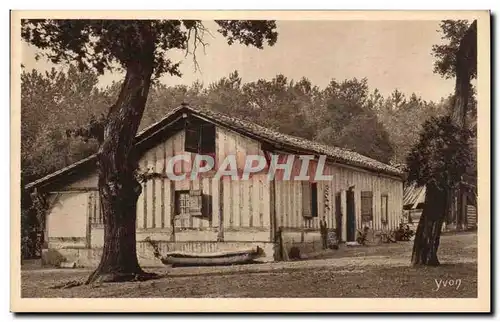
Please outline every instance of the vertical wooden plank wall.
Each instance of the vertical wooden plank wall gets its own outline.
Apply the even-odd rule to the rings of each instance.
[[[222,179],[222,183],[215,179],[205,176],[197,180],[191,181],[188,176],[185,180],[172,182],[165,178],[152,178],[143,184],[143,190],[138,200],[137,215],[137,229],[172,229],[170,224],[174,210],[172,206],[174,202],[172,188],[177,191],[181,190],[198,189],[202,190],[203,194],[211,196],[210,213],[208,217],[199,217],[187,216],[183,218],[175,218],[175,228],[206,230],[219,230],[219,212],[223,213],[223,226],[226,230],[243,228],[270,229],[270,185],[264,174],[250,176],[249,180],[233,180],[227,177]],[[245,155],[250,154],[262,154],[259,143],[224,129],[217,128],[216,135],[217,158],[216,165],[229,155],[236,155],[238,168],[242,170],[245,165]],[[142,170],[148,169],[152,172],[166,174],[167,161],[177,154],[184,153],[184,132],[181,131],[162,143],[146,152],[142,157],[139,164]],[[177,173],[187,171],[187,167],[178,162],[174,168]],[[224,200],[221,204],[219,192],[221,185]]]
[[[291,228],[310,228],[319,229],[319,221],[324,215],[329,228],[336,228],[335,211],[335,193],[341,192],[341,202],[343,230],[343,237],[346,237],[345,226],[346,218],[345,191],[354,185],[355,201],[356,227],[361,229],[364,225],[361,219],[361,191],[373,191],[373,220],[367,223],[373,230],[392,229],[397,228],[402,214],[402,181],[376,174],[337,165],[325,164],[324,174],[333,176],[332,181],[318,181],[318,218],[303,218],[302,213],[302,196],[301,181],[287,181],[277,180],[276,185],[276,214],[278,227]],[[389,222],[386,226],[381,224],[381,194],[387,194],[389,198],[388,210]],[[328,191],[324,190],[328,187]]]
[[[252,175],[248,181],[225,179],[221,183],[208,177],[190,182],[189,178],[171,185],[167,178],[156,178],[143,183],[143,192],[138,199],[137,218],[137,228],[142,229],[169,228],[173,213],[172,186],[176,190],[201,189],[204,194],[211,196],[211,215],[207,217],[187,217],[174,220],[176,227],[203,229],[219,229],[219,214],[222,210],[222,225],[225,231],[237,230],[242,228],[271,229],[270,185],[265,174]],[[334,176],[331,181],[321,181],[317,182],[318,194],[318,217],[305,219],[302,215],[302,181],[289,181],[277,180],[275,190],[276,227],[295,228],[308,228],[319,229],[319,222],[324,215],[329,228],[336,228],[335,209],[335,193],[341,192],[343,218],[343,227],[346,221],[345,190],[354,185],[355,197],[356,228],[362,228],[361,213],[361,191],[373,191],[373,221],[369,223],[370,227],[376,230],[397,228],[402,213],[402,182],[388,177],[339,165],[325,164],[325,174]],[[238,170],[244,169],[246,155],[255,154],[262,155],[260,144],[257,142],[225,129],[217,128],[216,135],[217,158],[216,165],[221,163],[228,155],[236,155]],[[167,160],[179,153],[184,153],[184,132],[181,131],[145,154],[139,163],[142,169],[148,168],[157,173],[165,173]],[[381,194],[388,194],[389,223],[384,226],[381,222]],[[175,171],[187,170],[178,162],[175,167]],[[220,195],[220,187],[224,187]],[[219,199],[223,196],[223,202]]]
[[[270,186],[266,179],[265,175],[259,174],[251,175],[249,180],[231,180],[231,178],[224,178],[223,183],[223,192],[224,200],[223,205],[224,223],[224,227],[229,229],[246,228],[270,228]],[[260,143],[225,129],[217,128],[218,152],[217,153],[219,164],[227,157],[235,154],[238,171],[244,170],[246,155],[258,155],[263,156],[260,145]]]
[[[175,218],[175,227],[198,230],[219,231],[222,227],[225,233],[241,231],[247,231],[250,237],[256,231],[266,232],[270,239],[272,197],[275,203],[276,217],[276,227],[304,229],[306,228],[319,229],[319,222],[324,215],[329,228],[336,228],[335,209],[335,195],[340,191],[343,228],[342,237],[346,238],[346,190],[351,186],[355,186],[356,226],[361,229],[361,191],[373,191],[373,220],[370,224],[374,230],[397,229],[402,213],[403,182],[389,177],[334,164],[326,164],[324,174],[334,176],[331,181],[321,181],[317,183],[318,193],[318,218],[303,218],[302,213],[302,181],[275,180],[275,195],[271,196],[271,185],[265,173],[251,176],[247,181],[236,180],[226,177],[221,182],[210,177],[204,177],[198,180],[171,181],[166,178],[155,177],[142,184],[143,190],[137,201],[137,229],[142,230],[159,230],[173,236],[171,221]],[[236,155],[238,169],[242,170],[245,165],[245,156],[257,154],[263,156],[260,143],[223,128],[216,129],[216,167],[229,155]],[[177,154],[184,153],[184,132],[180,131],[144,154],[139,163],[140,169],[152,172],[166,174],[168,160]],[[211,196],[211,208],[209,217],[195,217],[174,218],[174,200],[176,190],[201,189],[205,195]],[[389,223],[381,224],[381,194],[388,194],[388,211]],[[176,174],[186,169],[179,161],[175,166]]]

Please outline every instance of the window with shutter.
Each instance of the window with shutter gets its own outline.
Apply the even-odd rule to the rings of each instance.
[[[382,195],[381,198],[381,219],[382,223],[387,224],[388,222],[388,195]]]
[[[362,191],[361,194],[361,213],[362,221],[364,222],[368,222],[373,220],[373,195],[371,191]]]
[[[302,209],[303,217],[311,218],[318,216],[318,200],[317,183],[311,183],[306,181],[302,181]]]
[[[201,128],[201,140],[199,152],[201,154],[214,154],[216,149],[215,146],[216,134],[216,130],[215,125],[211,124],[204,124]]]
[[[176,197],[175,201],[176,215],[182,215],[186,216],[189,215],[198,217],[208,215],[208,210],[206,205],[207,201],[203,202],[203,195],[201,190],[182,190],[175,192]]]
[[[190,194],[188,190],[184,190],[180,191],[175,191],[176,198],[175,201],[176,215],[184,215],[189,214],[190,208]]]
[[[311,183],[311,201],[312,217],[318,217],[318,200],[317,183]]]
[[[215,154],[215,150],[216,130],[215,125],[209,123],[205,123],[187,122],[185,129],[185,151],[193,153],[206,154]]]
[[[200,141],[201,134],[200,127],[195,125],[195,124],[188,123],[186,124],[185,133],[185,151],[194,153],[198,153],[199,149]]]

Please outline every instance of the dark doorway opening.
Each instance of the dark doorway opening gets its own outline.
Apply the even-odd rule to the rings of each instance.
[[[354,241],[356,237],[356,233],[355,210],[355,195],[352,187],[347,190],[346,195],[346,199],[347,217],[346,215],[347,233],[346,240],[349,241]]]
[[[341,193],[339,192],[340,193],[336,193],[335,200],[335,208],[336,228],[336,232],[338,240],[338,241],[342,241],[342,224],[341,197]]]

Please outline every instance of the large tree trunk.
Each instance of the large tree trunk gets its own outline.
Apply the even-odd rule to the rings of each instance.
[[[448,214],[453,214],[453,209],[456,209],[456,198],[452,198],[455,190],[451,187],[441,190],[432,184],[426,185],[426,193],[424,209],[416,233],[412,256],[412,265],[439,265],[437,254],[442,225]],[[456,56],[456,63],[455,67],[456,77],[455,92],[451,116],[454,123],[460,127],[465,127],[466,123],[467,107],[470,95],[471,86],[470,82],[476,69],[477,59],[477,23],[475,20],[468,29],[461,41]],[[455,223],[459,220],[454,215]]]
[[[477,69],[477,21],[474,21],[469,27],[466,33],[460,42],[459,48],[456,57],[455,73],[456,78],[454,98],[453,106],[451,114],[453,120],[457,126],[462,127],[466,126],[466,119],[468,103],[470,98],[471,86],[471,80],[474,73]]]
[[[467,119],[468,103],[470,98],[471,88],[471,80],[473,76],[473,72],[477,69],[477,21],[474,21],[469,27],[466,33],[460,42],[459,48],[456,57],[455,72],[456,76],[455,91],[452,111],[451,112],[452,121],[459,127],[463,128],[467,127]],[[461,204],[463,190],[459,187],[455,189],[450,188],[453,194],[453,198],[450,206],[454,215],[454,221],[457,231],[462,230],[464,226],[466,216],[463,212],[463,208]]]
[[[471,81],[474,72],[477,68],[477,21],[474,21],[469,27],[466,33],[460,42],[459,48],[456,57],[455,73],[456,75],[455,90],[452,110],[451,113],[452,120],[458,127],[467,128],[467,119],[468,103],[470,98],[471,88]],[[453,195],[452,203],[449,203],[450,209],[453,214],[453,222],[456,226],[456,231],[461,230],[464,225],[464,217],[463,210],[459,201],[462,197],[462,192],[460,188],[454,189],[450,187],[450,191]]]
[[[433,184],[426,184],[426,194],[424,208],[417,228],[412,255],[412,265],[425,265],[436,266],[440,264],[437,256],[437,251],[439,246],[441,231],[446,212],[447,202],[447,192],[438,188]]]
[[[144,278],[149,275],[143,272],[138,263],[136,251],[136,206],[138,197],[141,193],[141,186],[134,175],[137,168],[137,158],[134,154],[134,141],[144,110],[150,86],[153,69],[154,47],[149,29],[145,27],[142,33],[143,38],[138,41],[137,50],[126,64],[126,76],[119,96],[116,103],[110,108],[104,134],[104,139],[98,153],[98,160],[99,190],[104,222],[104,246],[100,263],[96,270],[88,277],[87,283],[98,281],[107,282],[123,281]]]

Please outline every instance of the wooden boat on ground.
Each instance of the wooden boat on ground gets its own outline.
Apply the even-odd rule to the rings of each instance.
[[[259,247],[251,249],[224,252],[210,253],[198,253],[172,252],[166,253],[160,260],[166,265],[172,265],[173,267],[186,266],[217,266],[238,265],[251,263],[260,256],[260,249]]]
[[[148,238],[146,240],[153,246],[155,258],[156,257],[161,260],[163,264],[175,267],[198,266],[223,266],[247,264],[251,263],[263,254],[262,249],[258,246],[253,248],[230,251],[217,252],[213,253],[200,253],[178,252],[169,252],[163,255],[159,251],[158,246]]]

